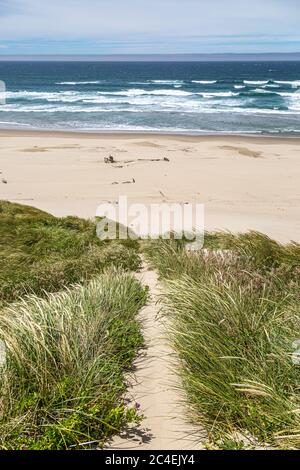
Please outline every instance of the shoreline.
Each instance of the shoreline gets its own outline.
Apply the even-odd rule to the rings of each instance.
[[[251,139],[252,141],[257,139],[261,142],[262,140],[271,142],[283,140],[291,141],[300,141],[300,133],[297,135],[286,134],[274,135],[255,133],[244,134],[219,133],[203,133],[199,134],[195,133],[190,133],[146,131],[118,131],[114,130],[110,131],[92,131],[70,130],[32,129],[29,130],[25,129],[0,128],[0,137],[70,137],[77,137],[91,139],[107,138],[108,139],[114,138],[118,139],[131,138],[172,138],[180,140],[200,141],[219,140],[239,140],[241,139],[246,140]]]

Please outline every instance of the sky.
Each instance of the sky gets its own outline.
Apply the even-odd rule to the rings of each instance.
[[[0,0],[0,55],[47,54],[130,54],[237,53],[300,52],[300,0]]]

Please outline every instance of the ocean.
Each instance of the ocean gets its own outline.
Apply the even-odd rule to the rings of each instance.
[[[300,135],[300,62],[115,62],[0,62],[0,79],[6,83],[6,93],[0,96],[5,103],[0,105],[0,128],[43,129],[56,130],[140,132],[155,132],[201,134],[215,133],[246,134],[281,134]]]

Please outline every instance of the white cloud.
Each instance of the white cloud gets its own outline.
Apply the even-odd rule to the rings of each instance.
[[[106,41],[111,44],[131,43],[137,45],[147,42],[147,47],[151,50],[151,44],[171,45],[180,44],[182,48],[196,47],[200,50],[212,44],[221,44],[229,40],[233,45],[243,43],[251,45],[251,41],[267,42],[267,38],[275,43],[282,44],[294,41],[300,42],[299,28],[300,18],[299,0],[227,0],[83,0],[0,0],[0,41],[72,41],[77,39]]]

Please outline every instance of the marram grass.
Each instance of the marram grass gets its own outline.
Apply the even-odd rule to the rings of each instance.
[[[121,397],[125,389],[124,372],[130,368],[137,350],[142,344],[140,326],[136,319],[137,312],[145,303],[146,293],[138,281],[130,275],[116,270],[109,270],[88,283],[70,288],[60,293],[46,295],[45,300],[34,296],[6,307],[0,314],[0,339],[4,341],[6,348],[6,361],[0,370],[0,449],[64,449],[75,448],[86,442],[95,441],[100,445],[109,436],[119,431],[126,422],[138,419],[135,409],[127,409]]]
[[[149,243],[145,248],[149,261],[155,266],[164,280],[165,292],[162,296],[164,311],[170,318],[171,328],[169,335],[180,361],[180,374],[192,420],[205,427],[212,442],[224,448],[234,442],[234,436],[245,436],[232,446],[240,447],[242,442],[255,446],[268,444],[275,447],[300,448],[300,366],[293,361],[294,341],[300,340],[300,245],[293,243],[286,246],[280,245],[264,235],[253,233],[237,236],[230,234],[211,234],[206,237],[206,248],[199,252],[187,252],[182,244],[174,240]]]

